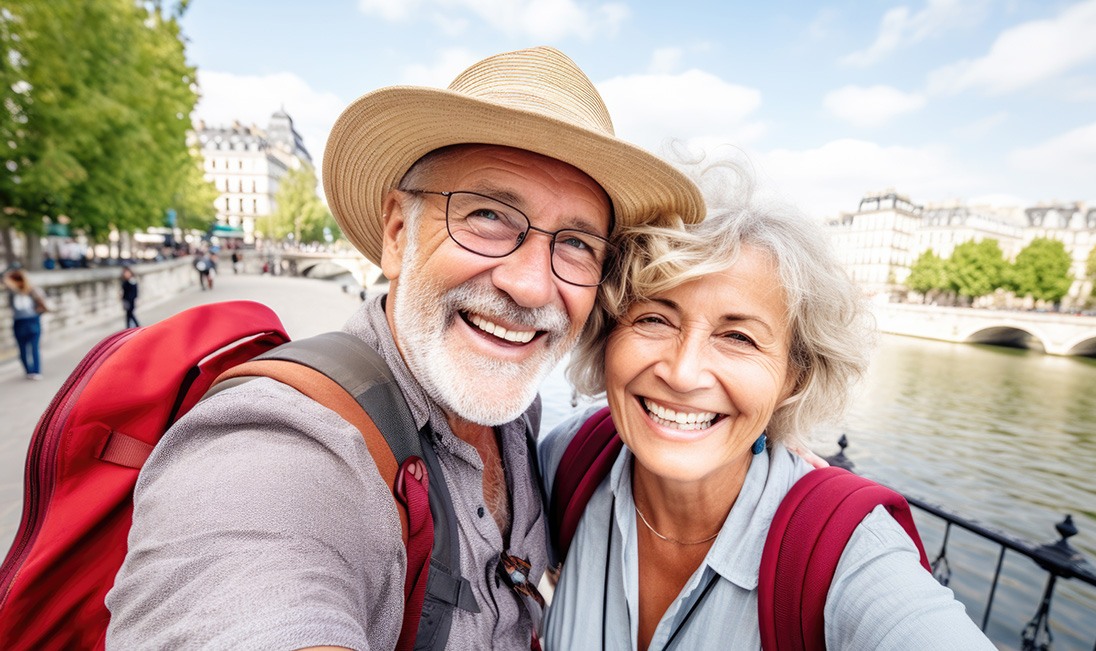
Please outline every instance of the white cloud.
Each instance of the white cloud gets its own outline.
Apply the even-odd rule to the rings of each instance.
[[[1096,122],[1061,134],[1033,147],[1015,149],[1008,157],[1009,165],[1023,174],[1030,184],[1045,188],[1044,191],[1064,200],[1082,199],[1086,197],[1068,196],[1069,191],[1075,192],[1079,189],[1091,191],[1096,174]],[[1041,199],[1056,198],[1048,196]]]
[[[913,147],[885,146],[862,140],[842,139],[829,142],[818,148],[806,150],[778,149],[759,155],[757,161],[762,183],[770,186],[783,198],[796,204],[806,213],[815,217],[832,217],[843,211],[854,211],[864,194],[890,187],[919,204],[965,196],[969,188],[984,186],[986,180],[962,167],[946,148],[937,146]]]
[[[634,75],[617,77],[596,84],[608,107],[618,136],[651,149],[658,149],[667,139],[674,138],[683,140],[718,137],[723,141],[736,144],[754,141],[764,133],[764,125],[750,117],[761,105],[761,93],[755,89],[730,84],[711,74],[696,69],[675,75],[661,74]]]
[[[445,88],[463,71],[483,57],[461,48],[442,49],[438,54],[437,59],[432,65],[411,64],[403,67],[401,74],[401,84]]]
[[[991,93],[1004,93],[1017,90],[1060,75],[1082,64],[1096,59],[1096,0],[1088,0],[1069,7],[1054,18],[1029,22],[1002,32],[995,41],[986,55],[974,60],[965,60],[934,70],[929,76],[929,89],[934,92],[958,92],[973,88],[983,89]]]
[[[831,92],[825,96],[823,104],[833,115],[858,127],[877,127],[885,124],[898,115],[915,111],[924,107],[925,99],[922,95],[903,92],[892,87],[879,85],[870,87],[862,87],[849,85]]]
[[[986,0],[929,0],[927,6],[919,12],[913,14],[907,6],[896,7],[887,11],[882,18],[876,40],[866,49],[850,53],[841,59],[841,63],[859,67],[866,67],[876,63],[897,49],[919,42],[929,37],[938,36],[946,30],[980,21],[984,14],[987,4]]]
[[[319,173],[328,134],[332,125],[347,103],[332,93],[318,91],[312,88],[302,79],[291,73],[279,73],[267,75],[239,75],[202,69],[197,73],[201,96],[194,112],[194,118],[203,120],[210,125],[230,125],[234,120],[246,125],[254,124],[264,129],[268,127],[271,115],[282,107],[293,119],[295,129],[300,133]]]
[[[649,72],[653,74],[671,74],[679,68],[683,55],[683,51],[679,48],[666,47],[657,49],[653,52]]]
[[[377,15],[389,21],[402,21],[413,15],[417,14],[423,4],[422,0],[359,0],[358,4],[359,10],[368,15]]]
[[[555,40],[573,36],[589,40],[598,36],[615,34],[620,24],[629,17],[630,12],[626,4],[619,2],[609,2],[598,4],[573,0],[359,0],[358,6],[363,13],[379,16],[387,21],[398,22],[421,17],[442,25],[458,26],[469,24],[465,17],[472,16],[477,22],[489,25],[498,31],[512,37],[525,37],[544,40]]]
[[[997,111],[997,112],[984,116],[972,122],[957,126],[950,131],[958,137],[965,138],[978,138],[989,134],[1009,120],[1009,114],[1005,111]]]

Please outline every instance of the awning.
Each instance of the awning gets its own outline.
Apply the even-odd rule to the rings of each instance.
[[[228,225],[222,224],[215,224],[211,230],[210,235],[225,238],[244,238],[245,234],[242,229]]]

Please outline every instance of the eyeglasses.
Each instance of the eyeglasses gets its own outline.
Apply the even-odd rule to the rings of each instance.
[[[410,193],[446,196],[446,223],[449,237],[461,247],[473,253],[490,258],[506,257],[518,249],[527,238],[531,230],[550,236],[551,268],[556,277],[572,285],[590,287],[598,286],[604,278],[605,263],[612,246],[605,238],[578,229],[563,229],[552,232],[532,226],[528,216],[515,207],[483,194],[466,191],[440,192],[421,190],[402,190]]]

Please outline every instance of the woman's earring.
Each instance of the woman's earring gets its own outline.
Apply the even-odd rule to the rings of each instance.
[[[765,448],[767,440],[767,435],[763,432],[754,443],[751,449],[752,453],[756,455],[760,454]]]

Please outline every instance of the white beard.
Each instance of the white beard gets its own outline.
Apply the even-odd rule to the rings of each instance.
[[[571,330],[571,323],[566,313],[559,307],[523,308],[488,282],[469,281],[445,292],[436,282],[420,276],[421,265],[416,244],[409,238],[400,273],[394,304],[395,335],[410,371],[426,392],[446,410],[465,420],[485,426],[497,426],[520,417],[535,398],[541,382],[560,360],[574,345],[582,329]],[[452,343],[452,328],[457,326],[458,312],[477,313],[488,319],[521,325],[523,329],[546,331],[545,344],[524,362],[518,363],[485,356]]]

